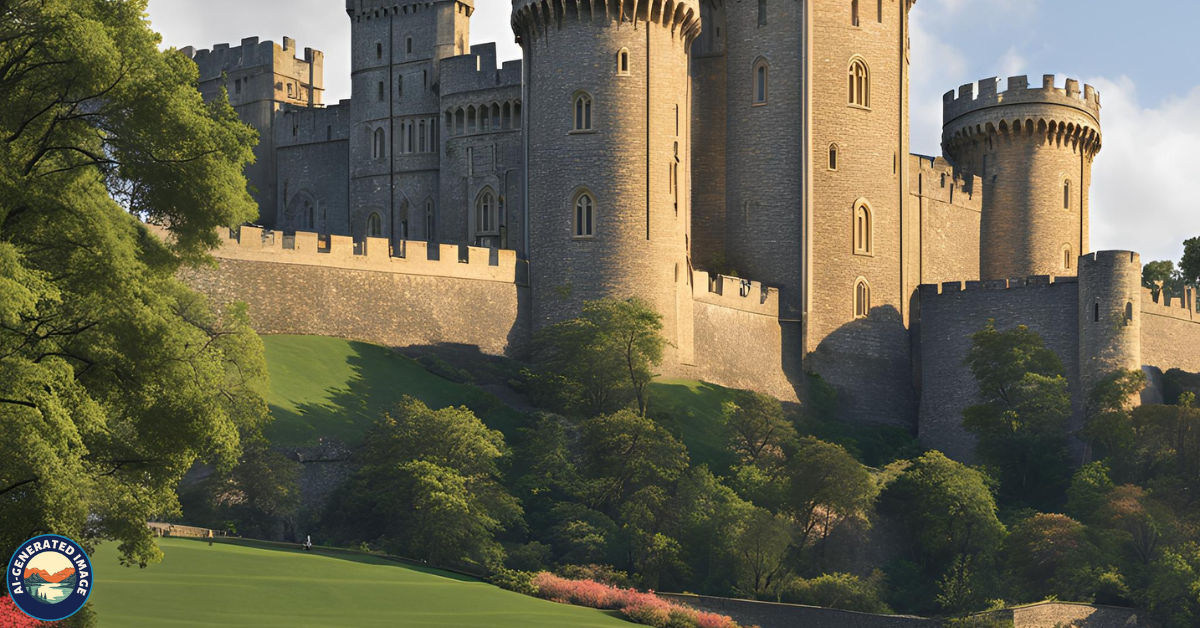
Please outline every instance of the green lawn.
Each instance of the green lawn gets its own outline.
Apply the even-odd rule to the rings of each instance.
[[[506,591],[485,583],[447,573],[413,567],[367,556],[346,558],[286,550],[219,544],[210,547],[202,541],[163,538],[159,544],[166,556],[163,562],[145,569],[120,567],[115,544],[104,544],[95,555],[96,583],[92,598],[101,628],[226,627],[269,628],[471,627],[486,628],[565,627],[627,628],[632,625],[604,612],[558,604]]]
[[[382,346],[328,337],[275,335],[263,337],[271,384],[264,394],[275,419],[266,434],[274,444],[295,445],[310,443],[319,437],[332,436],[350,444],[356,443],[381,414],[406,395],[414,396],[433,408],[466,405],[492,427],[507,432],[520,422],[520,415],[477,387],[454,383],[433,374],[413,360]]]
[[[649,410],[651,415],[663,422],[664,426],[683,442],[688,449],[692,464],[707,464],[715,473],[721,473],[735,462],[735,456],[727,450],[727,436],[723,422],[722,404],[731,399],[735,391],[716,385],[690,380],[659,379],[650,385]],[[662,412],[670,415],[670,420],[664,420]]]

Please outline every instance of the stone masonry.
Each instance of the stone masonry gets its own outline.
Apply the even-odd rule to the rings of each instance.
[[[524,52],[520,60],[500,62],[494,44],[469,42],[474,0],[346,0],[351,29],[352,99],[323,105],[323,53],[253,39],[185,53],[196,61],[205,98],[228,96],[243,119],[260,131],[259,161],[248,169],[266,232],[247,227],[215,254],[221,265],[189,275],[195,285],[221,301],[246,300],[260,332],[330,334],[398,346],[457,343],[523,358],[537,329],[576,314],[587,299],[640,297],[661,313],[669,347],[661,372],[800,400],[808,371],[837,388],[846,420],[907,425],[930,446],[969,460],[974,444],[961,427],[961,411],[973,401],[974,384],[962,363],[972,335],[992,319],[1002,329],[1025,324],[1042,334],[1067,367],[1080,428],[1082,398],[1093,383],[1115,368],[1200,371],[1200,321],[1191,298],[1153,300],[1141,286],[1137,253],[1090,250],[1088,212],[1091,166],[1101,150],[1100,96],[1092,87],[1019,76],[965,85],[944,95],[942,157],[909,155],[909,19],[915,0],[513,0],[511,27]]]

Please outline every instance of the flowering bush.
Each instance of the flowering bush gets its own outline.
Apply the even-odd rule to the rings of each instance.
[[[651,593],[608,586],[591,580],[568,580],[547,572],[543,572],[534,577],[533,582],[539,596],[557,602],[605,610],[619,610],[628,620],[657,628],[740,628],[730,617],[700,611],[664,600]]]
[[[6,596],[0,597],[0,628],[38,628],[50,625],[32,618],[25,614],[17,607],[10,597]]]

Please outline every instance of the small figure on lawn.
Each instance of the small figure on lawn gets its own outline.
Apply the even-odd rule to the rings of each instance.
[[[309,534],[306,538],[306,542],[304,546],[305,551],[310,551],[312,550],[312,546],[311,537]]]

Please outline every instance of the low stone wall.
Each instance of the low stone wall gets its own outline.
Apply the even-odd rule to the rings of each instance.
[[[684,594],[658,593],[658,597],[704,611],[722,614],[730,617],[743,626],[757,626],[761,628],[945,628],[943,620],[901,615],[880,615],[806,606]],[[1134,609],[1059,602],[1044,602],[1036,604],[980,614],[963,620],[959,628],[968,628],[974,625],[993,626],[995,621],[1003,622],[1011,621],[1013,628],[1157,628],[1157,624]]]
[[[658,597],[704,611],[727,615],[743,626],[758,626],[762,628],[941,628],[942,623],[937,620],[910,616],[890,615],[879,615],[805,606],[714,597],[679,594],[659,593]]]

